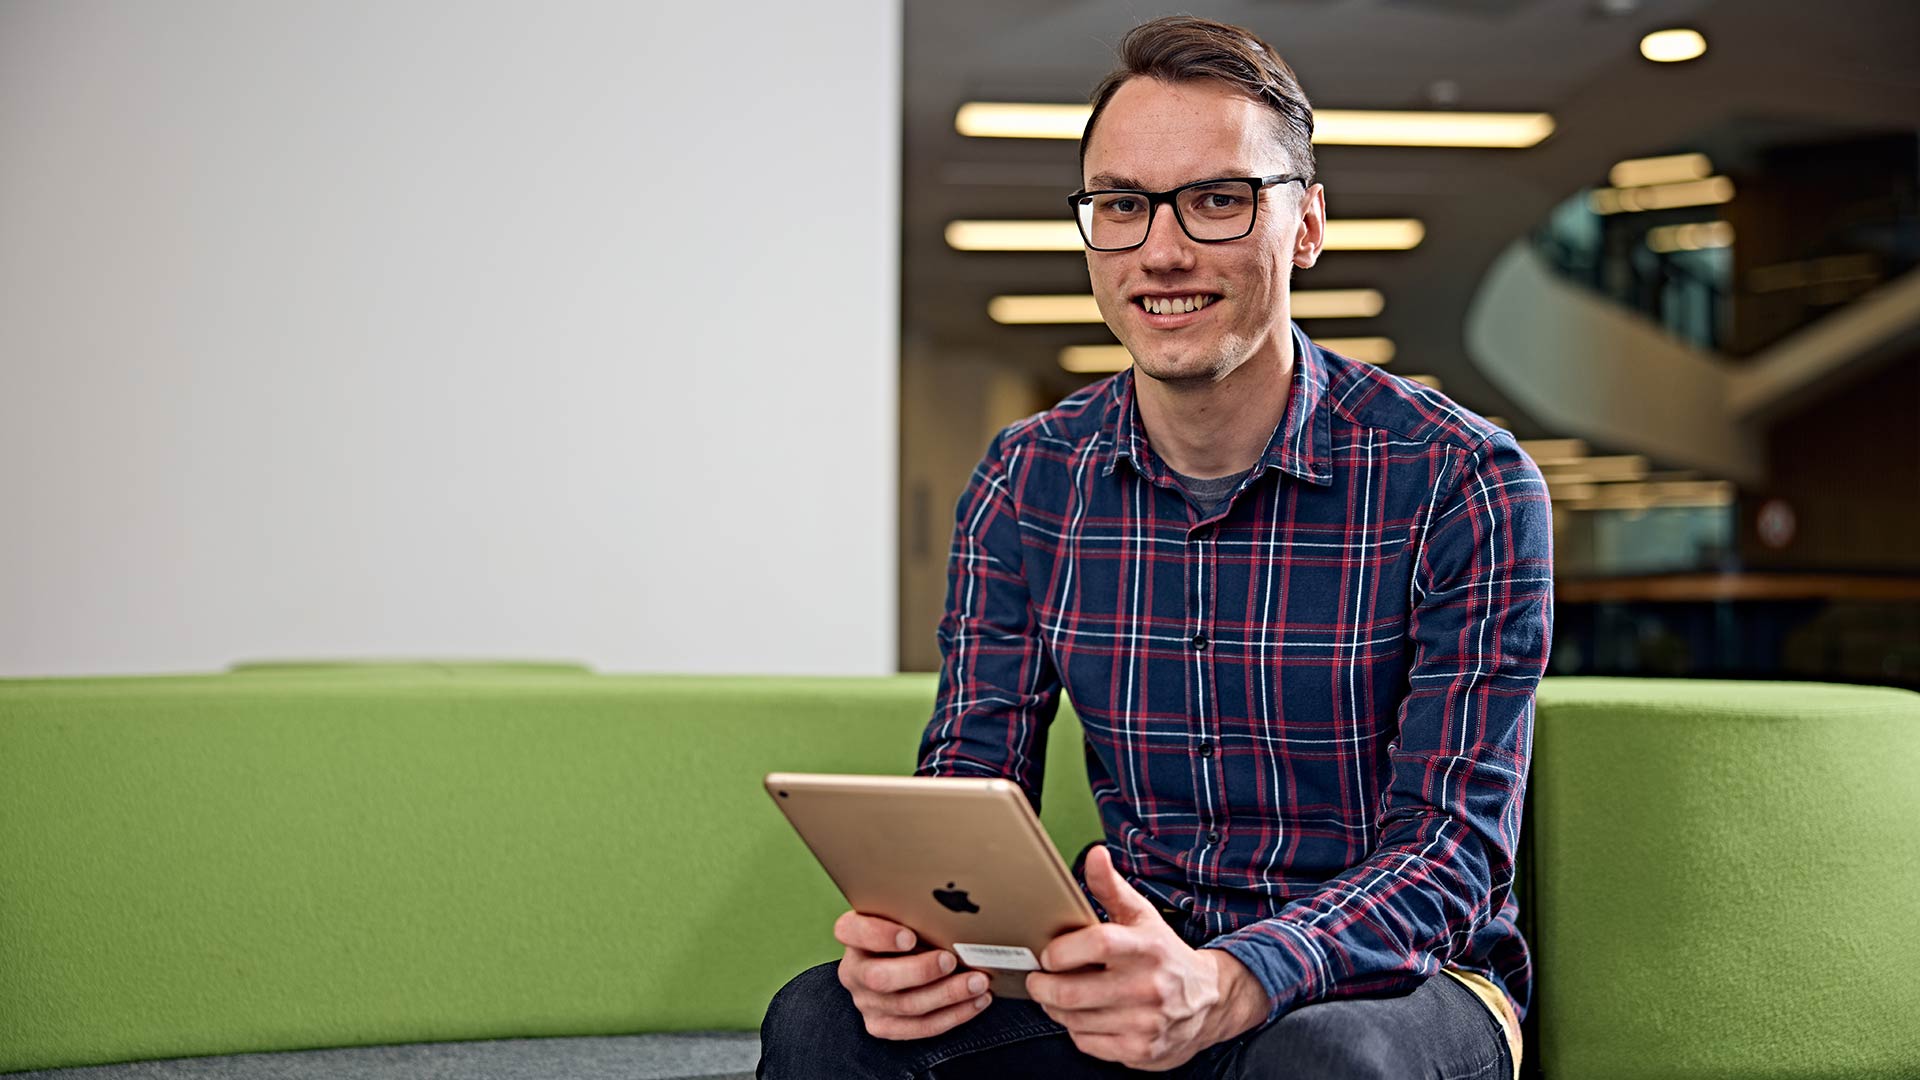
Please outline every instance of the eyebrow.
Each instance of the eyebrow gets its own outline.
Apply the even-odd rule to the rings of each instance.
[[[1103,173],[1089,177],[1087,190],[1097,190],[1105,188],[1120,188],[1146,190],[1146,184],[1134,178]],[[1221,178],[1254,175],[1250,170],[1233,166],[1228,170],[1183,183],[1190,183]]]

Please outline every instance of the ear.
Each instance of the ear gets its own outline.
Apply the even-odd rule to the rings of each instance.
[[[1295,266],[1302,269],[1314,267],[1325,242],[1326,211],[1323,186],[1317,183],[1309,188],[1304,197],[1301,212],[1301,226],[1298,232],[1292,254],[1292,261]]]

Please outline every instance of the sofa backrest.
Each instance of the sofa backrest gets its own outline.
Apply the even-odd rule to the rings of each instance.
[[[1538,693],[1528,829],[1534,892],[1529,928],[1536,969],[1535,1036],[1528,1049],[1548,1080],[1633,1080],[1678,1077],[1920,1077],[1920,695],[1900,689],[1777,682],[1567,678],[1543,680]]]
[[[840,953],[829,931],[844,902],[759,787],[768,770],[906,774],[935,691],[932,678],[830,679],[605,676],[551,666],[267,667],[218,676],[0,681],[0,1071],[227,1052],[497,1037],[756,1027],[767,1000],[789,976]],[[1920,695],[1886,688],[1549,678],[1539,692],[1529,830],[1529,923],[1540,988],[1528,1056],[1553,1080],[1687,1075],[1920,1075],[1911,1022],[1920,1004]],[[1063,706],[1051,738],[1043,819],[1066,857],[1099,835],[1071,710]]]
[[[211,1053],[472,1038],[757,1027],[765,1003],[789,976],[840,953],[830,929],[845,903],[759,786],[769,770],[909,773],[935,690],[931,676],[866,679],[622,677],[540,666],[369,665],[260,668],[221,676],[0,681],[0,1071]],[[1070,714],[1055,739],[1056,799],[1044,817],[1064,847],[1099,835]]]

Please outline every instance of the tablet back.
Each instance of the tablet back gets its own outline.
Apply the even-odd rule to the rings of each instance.
[[[1002,779],[888,777],[774,773],[764,779],[771,796],[856,911],[886,918],[912,928],[928,945],[955,950],[965,965],[988,971],[995,995],[1024,998],[1024,971],[1038,969],[1038,957],[1052,937],[1099,921],[1016,784]]]

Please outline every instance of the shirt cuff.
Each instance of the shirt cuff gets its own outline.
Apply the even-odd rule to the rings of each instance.
[[[1308,933],[1284,919],[1271,918],[1212,940],[1202,947],[1222,949],[1239,961],[1251,972],[1271,999],[1272,1005],[1265,1022],[1270,1023],[1301,1003],[1316,999],[1331,982],[1324,952]]]

